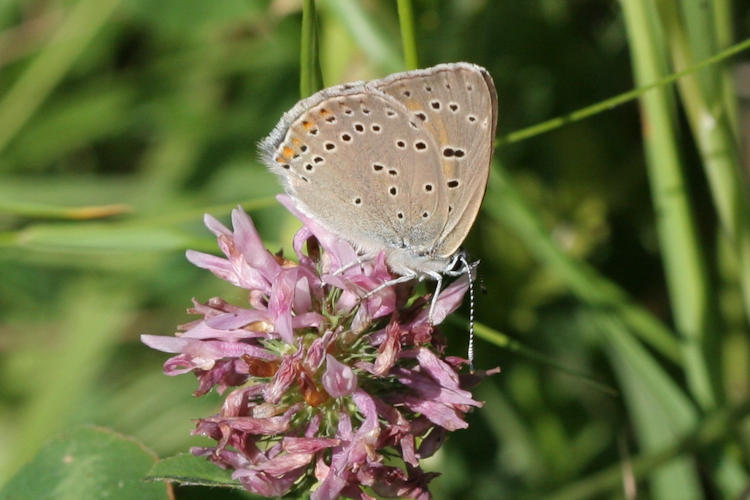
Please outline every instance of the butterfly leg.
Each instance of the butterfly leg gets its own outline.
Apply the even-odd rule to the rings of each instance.
[[[429,276],[436,280],[436,287],[433,295],[431,299],[429,311],[428,316],[428,322],[433,325],[433,315],[437,300],[439,296],[440,292],[442,288],[443,278],[440,273],[429,273]]]
[[[352,261],[341,267],[332,273],[333,275],[337,276],[342,274],[353,267],[360,265],[369,260],[374,260],[375,256],[368,254],[366,254],[361,256],[357,256],[356,260]]]
[[[365,294],[361,299],[366,299],[374,295],[380,291],[388,287],[401,283],[410,281],[416,278],[418,276],[415,274],[406,274],[398,277],[384,282],[379,285]]]

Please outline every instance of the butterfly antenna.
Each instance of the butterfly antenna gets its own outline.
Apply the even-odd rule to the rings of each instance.
[[[474,363],[474,320],[475,308],[474,285],[473,267],[467,260],[465,254],[460,257],[469,280],[469,326],[468,357],[471,373],[475,372]]]

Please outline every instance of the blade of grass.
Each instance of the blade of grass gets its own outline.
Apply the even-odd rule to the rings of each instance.
[[[642,96],[641,108],[648,173],[655,207],[656,224],[673,315],[682,341],[684,357],[683,368],[692,394],[703,409],[715,408],[721,401],[716,365],[710,351],[715,338],[716,311],[707,277],[703,252],[697,233],[679,151],[673,102],[666,88],[652,90]],[[638,84],[648,84],[663,78],[665,71],[665,54],[658,41],[660,35],[655,24],[656,11],[651,3],[643,0],[621,0],[625,22],[631,44],[631,58]]]
[[[716,38],[716,45],[719,50],[723,50],[732,45],[734,39],[734,17],[732,0],[712,0]],[[739,129],[739,112],[736,101],[737,97],[736,91],[730,66],[726,64],[722,66],[722,77],[723,93],[725,100],[724,106],[728,113],[728,119],[731,125],[731,128],[736,135],[737,142],[740,142]]]
[[[678,88],[702,161],[722,230],[719,236],[728,239],[739,269],[739,281],[745,305],[745,315],[750,318],[750,205],[735,132],[731,121],[732,109],[737,108],[724,94],[728,87],[723,81],[723,67],[717,64],[678,81]],[[676,3],[672,0],[662,0],[657,3],[669,46],[673,64],[677,70],[687,67],[697,58],[704,58],[716,52],[718,44],[713,9],[709,3],[685,2]],[[747,475],[730,451],[718,449],[714,451],[718,458],[713,475],[723,497],[737,496],[747,482]],[[717,330],[714,335],[704,340],[706,354],[716,373],[712,375],[718,380],[721,375],[721,334]],[[725,318],[724,324],[743,322],[741,317]]]
[[[684,70],[669,75],[651,83],[620,94],[562,116],[554,118],[538,124],[512,132],[498,139],[496,143],[497,146],[521,141],[556,129],[573,122],[579,121],[599,113],[607,111],[615,107],[637,99],[650,90],[670,84],[711,65],[716,64],[750,48],[750,39],[747,39],[722,51],[714,56]]]
[[[679,346],[672,332],[650,313],[630,300],[625,292],[616,284],[599,274],[590,266],[567,255],[553,239],[540,219],[523,198],[506,171],[502,167],[493,169],[483,210],[511,229],[535,257],[566,283],[573,294],[586,304],[611,312],[619,316],[633,332],[662,355],[674,362],[680,362]]]
[[[705,172],[723,231],[732,243],[740,269],[740,279],[745,305],[745,313],[750,319],[750,201],[745,176],[743,172],[737,136],[732,123],[732,115],[736,115],[736,103],[728,104],[729,100],[725,95],[727,85],[723,81],[722,68],[713,66],[678,81],[678,88],[687,113],[689,123],[700,152]],[[662,0],[659,5],[670,47],[674,66],[679,70],[691,65],[696,55],[700,58],[716,47],[713,17],[707,15],[708,10],[691,2],[679,3],[686,15],[681,16],[678,6],[673,0]],[[683,29],[681,21],[687,18],[687,29]]]
[[[678,456],[696,451],[713,445],[730,437],[735,422],[747,418],[750,414],[750,401],[746,401],[741,404],[730,409],[721,409],[710,414],[701,420],[697,427],[686,434],[675,444],[664,449],[641,455],[631,459],[631,468],[636,478],[640,479],[645,477],[652,471],[672,461]],[[548,500],[575,500],[603,496],[610,497],[606,493],[616,491],[622,483],[622,464],[615,464],[606,468],[564,488],[551,496]]]
[[[300,61],[300,94],[302,98],[308,97],[323,87],[318,56],[318,51],[317,32],[316,27],[317,23],[315,7],[315,0],[304,0],[303,4]]]
[[[120,0],[79,0],[72,9],[46,47],[29,65],[0,100],[0,151],[2,151],[39,107],[54,88],[58,84],[77,58],[100,29],[107,21]]]
[[[405,64],[407,69],[415,69],[419,67],[418,58],[413,11],[411,0],[398,0],[397,2],[399,19]]]
[[[643,348],[630,336],[617,319],[594,312],[588,316],[591,323],[606,336],[605,349],[617,375],[640,446],[645,452],[650,453],[675,445],[681,437],[687,435],[698,422],[697,413],[689,400],[680,389]],[[659,468],[648,472],[654,498],[678,498],[683,499],[702,498],[700,486],[689,457],[676,457]]]
[[[605,384],[594,379],[591,375],[564,365],[558,362],[553,358],[541,352],[526,346],[505,334],[481,323],[475,322],[474,327],[476,336],[496,346],[518,354],[543,365],[551,367],[577,379],[608,395],[616,397],[618,394],[617,390]],[[468,321],[455,315],[449,316],[448,321],[454,324],[464,327],[468,325]]]
[[[383,28],[376,23],[363,8],[361,2],[346,0],[325,0],[324,4],[327,10],[338,17],[341,23],[345,27],[361,49],[366,53],[367,57],[381,67],[385,73],[392,73],[403,69],[403,64],[394,40],[385,34]]]
[[[502,443],[496,451],[496,461],[512,473],[534,480],[540,481],[545,474],[545,461],[534,435],[533,423],[525,415],[518,411],[511,402],[509,396],[497,385],[482,383],[475,390],[477,398],[484,402],[483,410],[477,413],[477,417],[482,419],[497,443]]]
[[[124,204],[116,204],[92,206],[65,207],[55,206],[39,203],[29,203],[0,200],[0,214],[7,214],[24,217],[70,220],[84,220],[104,218],[130,213],[132,212],[132,207]]]
[[[238,204],[223,204],[195,209],[176,211],[172,213],[135,217],[131,219],[108,222],[97,222],[58,224],[31,224],[19,230],[0,232],[0,247],[19,248],[44,252],[77,253],[84,255],[90,252],[163,252],[181,250],[187,247],[194,247],[194,242],[188,233],[175,227],[180,224],[198,221],[206,212],[220,216],[228,214]],[[275,198],[260,198],[239,204],[244,210],[249,211],[275,206]],[[215,248],[213,243],[209,249]]]

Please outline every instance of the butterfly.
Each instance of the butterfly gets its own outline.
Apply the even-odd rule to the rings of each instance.
[[[487,186],[498,114],[496,89],[488,71],[474,64],[458,62],[394,74],[378,80],[353,82],[324,89],[298,103],[284,115],[270,134],[259,145],[264,163],[281,178],[284,189],[301,211],[338,236],[351,243],[367,258],[384,252],[389,269],[399,276],[374,290],[413,279],[433,278],[437,283],[430,310],[430,319],[442,285],[443,276],[473,271],[460,247],[475,221]],[[455,270],[459,262],[463,263],[462,270]]]

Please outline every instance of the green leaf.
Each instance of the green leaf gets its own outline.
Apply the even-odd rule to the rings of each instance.
[[[0,203],[0,213],[12,214],[17,216],[34,217],[56,219],[66,219],[79,220],[104,218],[131,212],[132,208],[124,204],[94,205],[67,207],[50,205],[42,203],[26,202],[18,202],[3,200]]]
[[[231,478],[231,471],[222,469],[204,458],[188,454],[181,454],[161,460],[155,464],[147,474],[147,478],[153,480],[164,480],[187,485],[194,485],[235,488],[242,488],[241,484]]]
[[[681,390],[645,349],[628,334],[623,324],[613,317],[594,312],[587,316],[609,337],[605,347],[619,380],[640,446],[648,453],[654,453],[674,445],[694,429],[697,422],[697,410]],[[701,489],[696,476],[696,472],[689,457],[678,456],[651,472],[650,478],[655,498],[666,498],[661,495],[668,491],[676,498],[701,498]]]
[[[111,225],[91,223],[92,224],[66,224],[48,225],[42,224],[31,226],[23,230],[18,236],[18,242],[29,248],[75,251],[150,251],[181,250],[187,247],[191,241],[186,235],[175,229],[118,224]]]
[[[156,456],[141,444],[132,439],[108,429],[93,427],[79,427],[53,440],[43,447],[33,460],[21,469],[0,491],[0,500],[47,500],[60,500],[90,498],[106,498],[110,500],[144,500],[169,498],[168,488],[161,484],[144,482],[144,475],[157,460]]]

